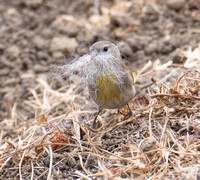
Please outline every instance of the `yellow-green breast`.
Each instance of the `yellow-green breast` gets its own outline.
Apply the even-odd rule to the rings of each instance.
[[[119,82],[118,81],[117,77],[112,73],[108,72],[107,73],[101,74],[99,78],[97,78],[97,85],[98,89],[97,94],[98,98],[102,100],[100,101],[108,101],[108,102],[114,99],[119,99],[124,94],[121,91],[117,82]]]

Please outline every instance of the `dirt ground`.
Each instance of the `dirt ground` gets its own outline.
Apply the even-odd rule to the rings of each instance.
[[[95,8],[93,1],[87,0],[0,0],[0,125],[1,129],[0,142],[0,179],[92,179],[173,179],[200,179],[200,147],[199,138],[200,122],[199,85],[200,43],[200,0],[194,0],[132,0],[128,1],[112,0],[106,0],[100,1],[99,7]],[[117,44],[127,65],[136,77],[137,100],[141,102],[141,107],[133,100],[133,115],[126,117],[115,110],[104,110],[99,116],[100,130],[92,130],[91,126],[97,107],[91,100],[87,90],[81,82],[68,80],[58,66],[63,65],[70,59],[76,58],[88,52],[89,46],[99,40],[108,40]],[[187,63],[193,51],[196,64]],[[177,94],[184,85],[185,88],[183,94]],[[187,71],[187,78],[179,79]],[[42,79],[43,75],[47,75],[47,80]],[[180,86],[176,81],[180,79]],[[164,97],[161,93],[169,95]],[[196,82],[189,82],[191,79]],[[186,92],[190,92],[189,96]]]

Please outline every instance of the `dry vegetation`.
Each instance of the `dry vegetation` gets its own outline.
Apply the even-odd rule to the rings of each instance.
[[[6,170],[9,172],[16,170],[18,173],[17,178],[24,179],[62,179],[64,174],[73,179],[154,179],[200,179],[200,143],[199,139],[200,127],[200,46],[197,46],[193,49],[182,51],[182,59],[186,60],[181,64],[175,64],[171,61],[162,64],[159,60],[150,61],[147,63],[135,73],[136,85],[137,91],[144,91],[143,95],[138,94],[130,103],[132,115],[127,115],[129,110],[126,107],[122,109],[120,114],[117,110],[104,110],[98,117],[99,129],[92,129],[91,127],[95,113],[97,109],[89,97],[87,89],[80,85],[81,82],[67,84],[58,89],[52,88],[52,82],[50,82],[43,76],[34,79],[36,86],[28,89],[31,95],[20,104],[14,104],[11,109],[9,117],[2,120],[1,125],[6,127],[16,135],[9,135],[7,139],[3,129],[1,132],[0,139],[0,172]],[[102,26],[106,26],[107,19],[110,15],[104,9],[102,17],[95,19],[95,16],[91,18],[86,26],[90,28],[91,24],[97,23]],[[141,14],[145,13],[145,7],[149,6],[159,13],[160,9],[156,6],[156,1],[149,1],[149,3],[142,4],[137,4]],[[63,16],[55,21],[72,21],[72,23],[77,23],[73,20]],[[137,86],[137,82],[143,82],[143,79],[147,79],[148,83],[144,86]],[[114,32],[121,36],[124,31],[119,28]],[[114,13],[118,12],[117,5],[109,13]],[[133,22],[128,31],[132,28],[137,28],[136,22]],[[125,12],[130,3],[125,3],[123,7]],[[30,75],[25,73],[23,79],[29,79]],[[118,4],[120,8],[123,6]]]
[[[2,123],[6,126],[12,126],[17,128],[18,137],[14,139],[11,138],[5,141],[1,138],[1,145],[0,149],[1,159],[1,169],[5,168],[9,161],[13,161],[14,167],[9,168],[18,168],[20,177],[22,178],[21,170],[24,165],[30,163],[31,167],[30,179],[34,178],[34,170],[38,168],[34,163],[44,156],[49,157],[49,168],[40,175],[38,179],[47,173],[47,180],[53,175],[59,177],[59,169],[55,170],[57,165],[67,158],[68,164],[72,166],[78,162],[82,168],[73,172],[73,176],[87,179],[91,179],[95,177],[114,178],[135,178],[142,179],[151,178],[155,179],[168,178],[179,178],[185,174],[190,177],[197,176],[199,169],[199,154],[200,143],[198,139],[200,129],[199,125],[200,95],[199,97],[200,83],[200,71],[193,69],[183,69],[184,73],[178,79],[172,88],[168,87],[163,83],[159,82],[155,82],[148,90],[145,97],[137,97],[129,103],[132,111],[132,116],[124,117],[123,113],[126,113],[127,109],[122,109],[122,115],[109,110],[105,111],[99,118],[100,128],[95,130],[90,128],[93,115],[87,121],[80,123],[80,115],[88,114],[92,115],[94,111],[85,111],[82,104],[75,103],[74,99],[78,102],[87,101],[85,91],[81,94],[74,94],[77,84],[70,85],[56,90],[52,89],[44,78],[38,78],[38,85],[35,89],[31,89],[32,97],[25,102],[27,108],[34,113],[37,118],[29,119],[28,124],[24,123],[19,126],[18,122],[21,118],[26,119],[16,109],[13,105],[10,119],[5,119]],[[152,73],[162,71],[173,68],[171,62],[161,65],[156,61],[153,65],[149,62],[136,76],[137,80]],[[200,62],[199,56],[200,50],[198,46],[189,56],[183,66],[194,66]],[[62,115],[55,108],[66,102],[70,103]],[[52,159],[59,154],[63,158],[55,163]],[[92,161],[95,167],[88,169],[88,161]]]

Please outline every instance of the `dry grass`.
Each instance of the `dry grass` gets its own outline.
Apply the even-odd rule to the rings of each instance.
[[[168,87],[165,83],[154,79],[154,83],[147,89],[145,97],[141,98],[137,97],[129,103],[132,111],[132,116],[126,117],[112,110],[105,111],[98,118],[100,129],[92,129],[91,126],[93,119],[93,115],[95,111],[87,110],[88,104],[92,105],[87,98],[87,90],[75,93],[78,87],[76,83],[54,91],[49,85],[45,79],[38,78],[38,86],[30,90],[32,97],[24,102],[28,111],[34,114],[35,118],[27,119],[28,123],[21,122],[23,116],[14,105],[12,109],[10,119],[6,119],[0,123],[6,126],[13,127],[18,134],[15,138],[3,139],[4,132],[1,129],[0,150],[0,170],[9,169],[17,169],[22,180],[23,176],[23,169],[28,163],[31,167],[30,179],[38,179],[44,175],[47,179],[55,178],[59,179],[61,171],[59,165],[63,160],[67,158],[73,168],[77,162],[81,168],[75,169],[70,173],[72,177],[87,179],[99,178],[110,179],[168,179],[175,178],[179,179],[185,176],[192,178],[199,177],[200,144],[199,137],[200,125],[199,121],[200,103],[200,71],[196,69],[185,69],[184,65],[183,68],[178,74],[183,73],[177,77],[178,79],[172,87]],[[169,72],[178,67],[173,67],[171,62],[161,65],[156,60],[154,64],[149,62],[144,68],[137,73],[136,80],[138,81],[144,77],[163,72]],[[42,168],[39,163],[39,159],[45,156],[49,158],[49,163],[48,168],[41,173],[40,176],[36,176],[35,172],[37,168]],[[55,158],[59,153],[62,157],[62,160],[54,162]],[[186,65],[193,62],[188,55]],[[14,163],[14,167],[7,167],[8,162]],[[195,62],[199,63],[200,59],[193,58]],[[91,157],[93,161],[93,165],[88,162]],[[67,107],[59,111],[59,107]],[[200,51],[196,48],[195,53]],[[123,108],[122,113],[127,110]]]

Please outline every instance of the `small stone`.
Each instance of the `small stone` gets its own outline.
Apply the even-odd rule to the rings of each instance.
[[[9,8],[7,11],[7,15],[14,17],[17,17],[19,15],[18,11],[14,8]]]
[[[42,73],[49,70],[47,66],[43,66],[39,64],[35,64],[33,67],[34,71],[38,73]]]
[[[78,46],[78,44],[75,38],[61,37],[54,37],[52,40],[50,48],[50,51],[53,53],[57,51],[66,51],[71,54],[72,53],[73,53]]]
[[[48,39],[53,36],[51,35],[53,34],[52,29],[48,28],[46,28],[41,31],[41,36],[45,37],[43,38],[48,38]]]
[[[30,7],[35,8],[39,7],[42,3],[43,0],[26,0],[25,2],[26,6]]]
[[[131,57],[133,54],[132,50],[128,43],[127,43],[123,41],[121,41],[118,45],[120,48],[122,54],[126,56]]]
[[[9,57],[14,58],[18,58],[20,54],[20,50],[17,46],[13,45],[14,46],[9,46],[11,47],[7,48],[7,50],[6,50]]]
[[[147,45],[145,49],[145,52],[148,54],[152,54],[152,53],[157,51],[158,46],[156,41],[153,41]]]
[[[133,52],[135,52],[143,48],[142,47],[142,46],[139,40],[133,38],[129,38],[128,37],[127,42],[131,47]]]
[[[52,53],[52,57],[56,59],[64,58],[64,56],[62,52],[58,51]]]
[[[44,60],[48,59],[48,54],[46,52],[42,51],[38,51],[37,53],[37,57],[40,59],[44,59]]]
[[[185,3],[185,0],[168,0],[167,3],[168,8],[172,9],[173,10],[181,10],[183,7]]]
[[[33,42],[36,48],[40,49],[44,48],[45,44],[44,38],[43,40],[40,36],[36,36],[35,38],[34,36]]]
[[[149,138],[144,139],[142,143],[141,142],[140,147],[143,151],[144,152],[150,151],[154,149],[155,149],[156,141],[157,140],[153,137],[149,137]]]
[[[57,18],[56,19],[51,25],[51,28],[57,30],[55,31],[63,32],[61,33],[65,34],[70,37],[75,37],[79,32],[81,27],[80,26],[78,21],[72,16],[61,16]]]

